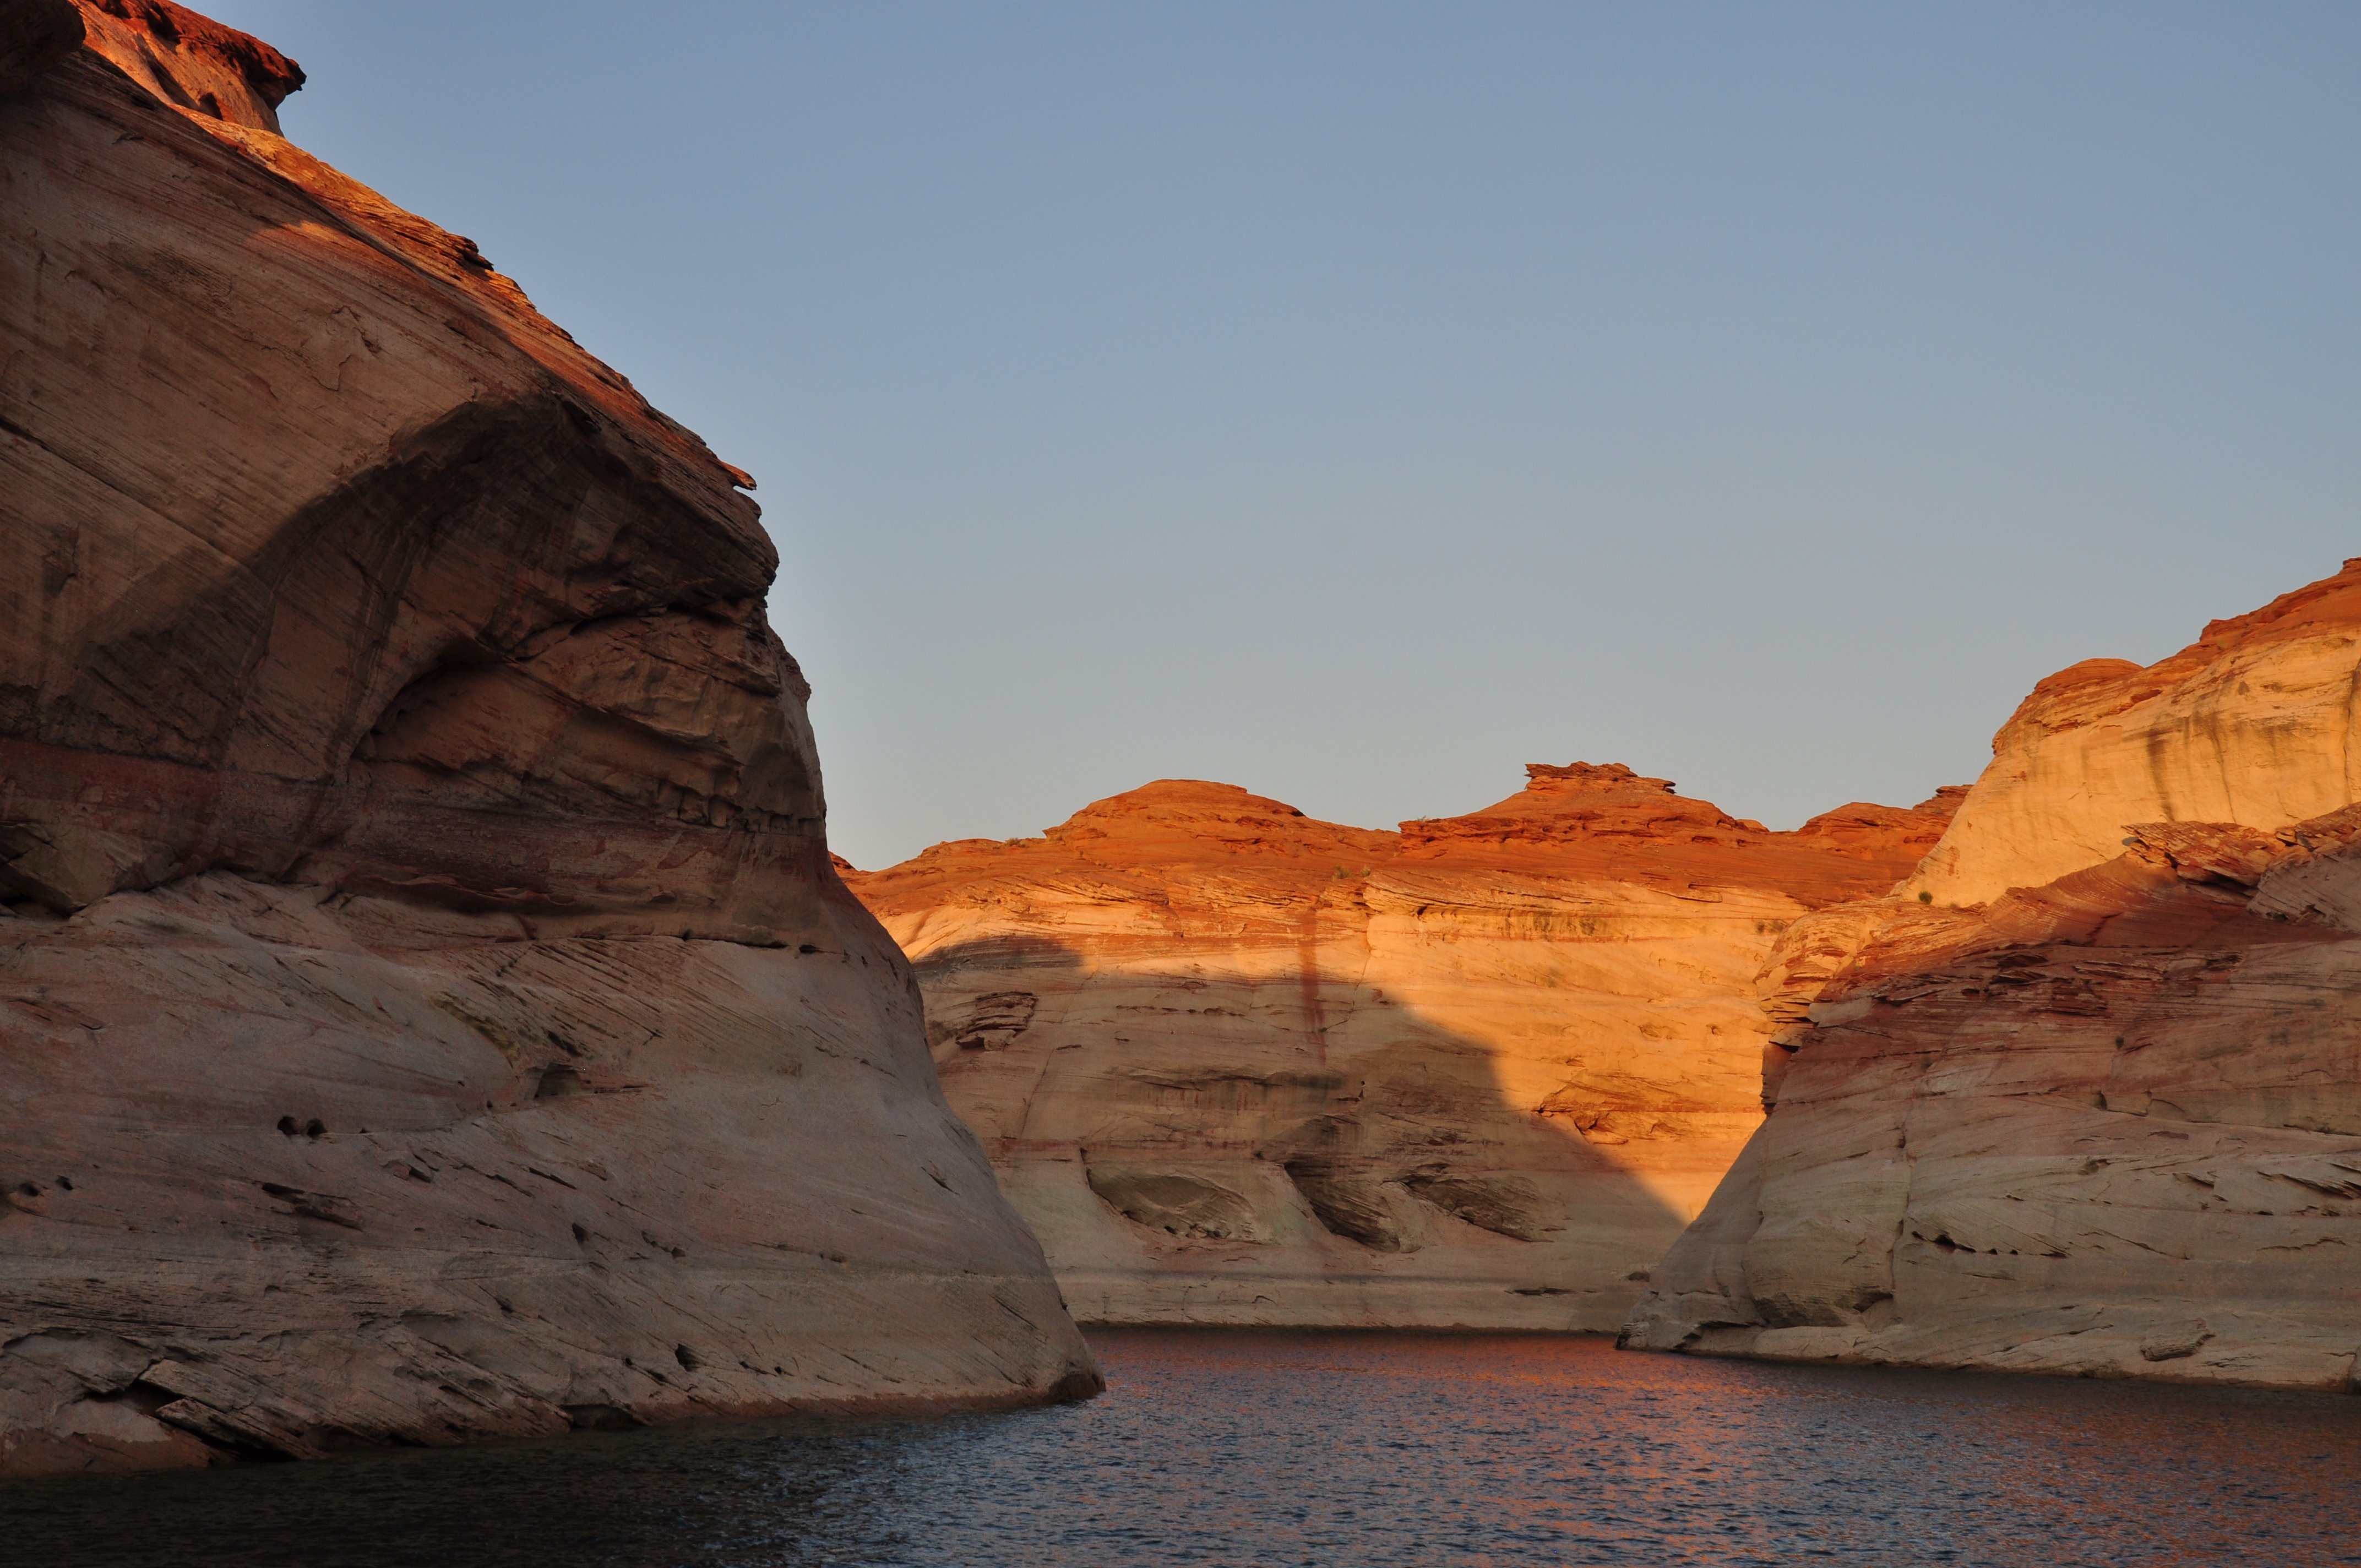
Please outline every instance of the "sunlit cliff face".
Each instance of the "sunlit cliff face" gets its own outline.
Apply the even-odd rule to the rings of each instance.
[[[2147,667],[2095,660],[2043,681],[1995,740],[1995,759],[1903,894],[1816,913],[1789,928],[1765,972],[1765,996],[1794,1054],[1770,1120],[1661,1266],[1626,1328],[1626,1342],[1656,1349],[2329,1388],[2350,1387],[2361,1338],[2361,774],[2351,760],[2361,673],[2361,560]]]
[[[1070,1302],[1085,1321],[1447,1325],[1609,1328],[1760,1120],[1765,1036],[1753,978],[1779,932],[1809,909],[1890,885],[1940,833],[1943,810],[1846,806],[1792,834],[1771,834],[1620,766],[1532,767],[1529,788],[1480,813],[1376,832],[1324,823],[1233,786],[1170,780],[1092,806],[1038,839],[948,843],[890,871],[847,878],[917,962],[947,1095],[983,1141],[1011,1197],[1043,1240]]]
[[[2361,637],[2361,560],[2335,575],[2291,592],[2251,613],[2210,624],[2197,641],[2149,667],[2117,659],[2091,659],[2042,680],[1993,740],[1993,760],[1906,891],[1941,905],[1972,905],[2103,862],[2122,850],[2129,824],[2154,822],[2224,823],[2268,830],[2328,814],[2361,797],[2361,716],[2356,716],[2354,676]]]

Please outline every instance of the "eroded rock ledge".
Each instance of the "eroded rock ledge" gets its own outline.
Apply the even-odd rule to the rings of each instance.
[[[276,107],[302,74],[278,51],[161,0],[0,1],[0,1475],[313,1453],[351,1441],[434,1442],[729,1412],[1012,1402],[1091,1390],[1097,1378],[1034,1244],[939,1091],[908,966],[830,870],[803,681],[760,609],[777,562],[734,472],[548,323],[478,251],[313,160],[277,135]]]
[[[1794,833],[1771,833],[1619,765],[1531,766],[1527,789],[1478,813],[1374,831],[1334,825],[1232,785],[1167,780],[1093,805],[1038,839],[942,844],[900,867],[848,879],[917,961],[947,1093],[984,1141],[1009,1194],[1039,1234],[1077,1314],[1096,1321],[1610,1329],[1758,1123],[1765,1033],[1753,979],[1782,929],[1812,910],[1890,887],[1940,835],[1951,798],[1914,810],[1850,805]]]

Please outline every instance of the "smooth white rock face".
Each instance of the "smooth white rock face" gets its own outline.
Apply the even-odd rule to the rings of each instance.
[[[902,960],[862,911],[838,894],[813,953],[660,937],[482,942],[423,932],[412,913],[212,872],[155,892],[114,894],[71,918],[0,918],[0,1008],[10,1069],[0,1091],[1,1473],[205,1463],[225,1453],[306,1457],[354,1439],[434,1443],[727,1413],[1002,1403],[1045,1394],[1090,1366],[1032,1240],[1000,1197],[981,1150],[940,1099]]]

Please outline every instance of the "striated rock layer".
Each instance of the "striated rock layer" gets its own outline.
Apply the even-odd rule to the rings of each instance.
[[[803,680],[761,613],[776,560],[734,472],[548,323],[470,244],[395,208],[280,139],[272,112],[302,73],[273,49],[159,0],[0,0],[0,1474],[314,1453],[348,1441],[445,1442],[731,1411],[1017,1401],[1093,1389],[1097,1378],[1034,1244],[939,1091],[907,965],[830,870]]]
[[[2361,673],[2361,560],[2152,666],[2087,663],[2042,683],[1995,740],[1995,759],[1904,895],[1822,911],[1789,929],[1765,971],[1766,1007],[1793,1049],[1769,1120],[1669,1256],[1625,1328],[1625,1343],[1660,1349],[2316,1387],[2348,1387],[2361,1340],[2361,814],[2350,755]]]
[[[1168,780],[1093,805],[1037,839],[949,842],[892,870],[847,878],[917,962],[947,1094],[989,1150],[1005,1189],[1042,1240],[1076,1314],[1098,1321],[1611,1329],[1758,1122],[1765,1033],[1753,980],[1779,932],[1807,911],[1891,886],[1940,834],[1949,799],[1916,810],[1849,806],[1794,833],[1770,833],[1619,766],[1532,767],[1526,790],[1479,813],[1380,832],[1334,826],[1231,785]]]
[[[2269,829],[2330,812],[2361,796],[2361,722],[2356,722],[2355,635],[2361,623],[2361,559],[2333,576],[2284,596],[2251,614],[2212,623],[2191,647],[2145,668],[2122,660],[2087,660],[2040,682],[1993,740],[1993,757],[1947,834],[1905,890],[1947,905],[1981,905],[2016,886],[2035,886],[2109,859],[2122,847],[2125,824],[2147,821],[2223,822]]]

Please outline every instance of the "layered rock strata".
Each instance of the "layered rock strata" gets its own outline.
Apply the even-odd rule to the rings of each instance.
[[[2361,824],[2350,751],[2361,664],[2361,560],[2152,666],[2086,663],[2041,684],[1995,740],[1995,760],[1903,895],[1822,911],[1789,929],[1763,976],[1766,1006],[1792,1049],[1769,1120],[1664,1264],[1624,1331],[1626,1343],[1658,1349],[2314,1387],[2347,1387],[2361,1335]],[[2018,874],[2030,880],[1964,907],[1952,905]]]
[[[804,682],[761,611],[777,562],[734,472],[544,319],[478,251],[313,160],[277,135],[274,109],[302,73],[269,47],[159,0],[0,1],[0,1473],[199,1464],[232,1454],[309,1455],[350,1442],[438,1442],[725,1412],[1026,1401],[1097,1386],[1040,1254],[939,1090],[907,964],[829,869]]]
[[[1169,780],[1093,805],[1037,839],[949,842],[899,867],[847,879],[917,962],[947,1094],[983,1141],[1012,1199],[1040,1236],[1077,1315],[1101,1321],[1611,1329],[1758,1123],[1765,1036],[1753,980],[1781,930],[1812,910],[1891,886],[1940,834],[1950,800],[1916,810],[1848,806],[1794,833],[1771,833],[1620,766],[1531,767],[1528,788],[1482,812],[1381,832],[1334,826],[1231,785]]]
[[[1943,840],[1914,874],[1906,892],[1946,905],[1981,905],[2019,886],[2037,886],[2114,856],[2131,822],[2223,822],[2269,830],[2324,814],[2361,797],[2361,723],[2356,719],[2356,629],[2361,626],[2361,563],[2348,563],[2341,573],[2281,597],[2251,614],[2209,624],[2197,642],[2150,666],[2105,658],[2086,661],[2041,681],[1993,740],[1993,756]]]

